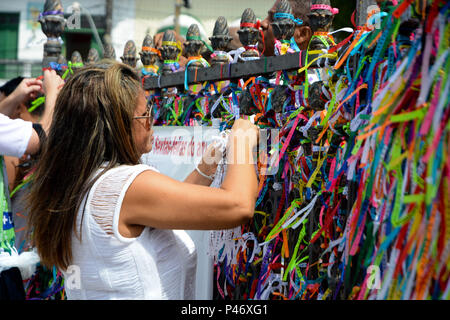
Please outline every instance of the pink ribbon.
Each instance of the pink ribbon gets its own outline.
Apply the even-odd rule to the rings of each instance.
[[[284,143],[279,155],[278,159],[277,159],[275,167],[277,167],[281,158],[282,158],[286,150],[293,135],[298,123],[299,122],[301,113],[299,113],[296,118],[292,127]]]
[[[331,6],[322,4],[316,4],[311,6],[311,10],[326,10],[330,11],[333,15],[335,15],[339,13],[339,9],[337,8],[332,8]]]

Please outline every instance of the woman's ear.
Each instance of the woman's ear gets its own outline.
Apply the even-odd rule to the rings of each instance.
[[[294,34],[294,38],[300,50],[307,50],[310,40],[312,36],[312,31],[310,27],[308,26],[299,26],[295,28]]]
[[[23,103],[22,102],[18,108],[18,117],[23,120],[33,122],[33,119],[31,115],[28,111],[28,110],[27,106]]]

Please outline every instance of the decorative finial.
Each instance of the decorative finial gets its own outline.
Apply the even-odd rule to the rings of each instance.
[[[165,74],[175,72],[179,69],[178,61],[182,51],[181,45],[177,41],[173,30],[168,30],[164,33],[163,38],[162,45],[160,50],[162,59],[164,62],[162,73]]]
[[[75,52],[74,50],[71,56],[71,62],[74,63],[83,63],[81,54],[79,52],[75,50]]]
[[[81,54],[77,51],[73,51],[72,55],[71,56],[72,70],[75,71],[83,67],[83,62]]]
[[[86,62],[87,65],[95,64],[98,60],[99,62],[99,56],[98,51],[94,48],[90,48]]]
[[[223,63],[229,63],[230,61],[229,55],[227,53],[229,44],[233,38],[229,34],[229,30],[226,18],[222,16],[216,20],[215,26],[213,32],[213,36],[209,38],[211,42],[214,52],[211,63],[213,65]]]
[[[159,57],[159,51],[155,48],[152,36],[150,34],[146,34],[142,44],[141,52],[139,53],[141,61],[144,67],[141,71],[141,76],[151,75],[154,76],[158,74],[158,68],[155,64]]]
[[[332,8],[331,5],[330,0],[312,0],[311,11],[308,15],[310,21],[310,25],[313,32],[328,32],[331,27],[334,17],[340,11],[336,8]]]
[[[333,22],[334,16],[339,10],[331,7],[330,0],[312,0],[311,11],[308,15],[310,23],[311,30],[313,31],[313,36],[310,42],[309,49],[312,50],[317,50],[326,49],[333,45],[334,45],[334,41],[328,34]],[[328,43],[326,46],[324,42]]]
[[[139,54],[141,58],[141,60],[144,66],[147,65],[153,65],[156,61],[157,60],[159,51],[155,48],[152,36],[150,34],[146,34],[146,35],[143,41],[141,51]]]
[[[40,13],[38,21],[40,22],[43,33],[47,36],[47,41],[44,45],[44,50],[43,67],[48,68],[51,63],[57,63],[62,48],[61,43],[59,39],[63,32],[65,27],[66,21],[64,18],[64,14],[62,5],[60,0],[46,0],[44,6],[43,12]]]
[[[116,54],[113,46],[112,45],[111,37],[109,35],[105,35],[104,39],[103,54],[104,59],[107,59],[116,60]]]
[[[251,8],[247,8],[243,13],[241,19],[240,28],[238,31],[239,38],[241,42],[246,50],[241,55],[241,59],[242,61],[258,59],[260,55],[257,48],[258,42],[259,29],[260,25],[257,20],[254,12]]]
[[[225,17],[221,16],[216,20],[215,25],[213,31],[213,37],[222,36],[226,36],[227,38],[231,38],[229,35],[229,30],[227,20]]]
[[[68,67],[67,60],[62,54],[60,54],[57,60],[58,68],[59,69],[55,70],[57,74],[61,77],[65,74]]]
[[[275,38],[281,41],[290,41],[290,40],[294,34],[296,24],[296,20],[293,15],[292,9],[290,3],[286,0],[280,0],[277,5],[276,10],[273,21],[271,24]]]
[[[114,48],[110,43],[106,43],[104,46],[104,50],[103,57],[106,59],[116,60],[116,56]]]
[[[63,8],[60,0],[46,0],[44,4],[43,11],[43,15],[58,15],[63,14]]]
[[[189,28],[187,32],[185,46],[184,44],[185,50],[185,55],[188,60],[188,69],[195,68],[200,68],[205,66],[202,62],[202,58],[201,54],[205,45],[204,44],[201,38],[200,32],[199,28],[197,24],[192,24]]]
[[[136,63],[138,59],[136,55],[136,48],[135,44],[133,40],[128,40],[125,45],[122,58],[120,57],[123,63],[128,65],[134,68],[136,67]]]
[[[153,42],[153,38],[150,34],[146,34],[146,35],[143,41],[142,46],[142,52],[147,52],[149,48],[150,49],[154,49],[155,47]],[[149,51],[153,54],[155,54],[157,53],[153,51]]]

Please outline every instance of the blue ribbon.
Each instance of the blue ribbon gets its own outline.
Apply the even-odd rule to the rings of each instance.
[[[303,20],[298,18],[299,19],[295,18],[292,14],[286,13],[278,12],[274,14],[274,19],[288,19],[292,20],[295,24],[300,25],[304,24],[303,23]]]
[[[59,64],[55,62],[50,62],[49,65],[50,68],[56,71],[66,70],[67,69],[67,65],[65,64]]]
[[[296,42],[294,37],[293,36],[290,40],[290,44],[291,48],[292,49],[297,52],[300,52],[301,51]]]
[[[189,61],[185,67],[185,81],[184,86],[186,91],[187,90],[189,89],[188,84],[188,77],[189,71],[188,69],[189,65],[195,62],[200,62],[206,67],[210,67],[209,63],[204,59],[202,57],[201,59],[193,60]]]
[[[146,71],[145,68],[142,68],[141,71],[144,76],[157,76],[159,75],[151,71]]]

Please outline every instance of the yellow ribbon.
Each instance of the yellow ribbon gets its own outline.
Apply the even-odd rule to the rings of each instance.
[[[290,43],[282,43],[281,45],[280,52],[281,50],[281,55],[285,55],[290,47]]]
[[[329,53],[323,54],[315,58],[311,61],[305,66],[298,70],[298,73],[302,73],[303,72],[311,66],[312,64],[320,59],[324,58],[335,59],[337,58],[337,53],[335,52],[333,53]],[[317,50],[313,51],[308,52],[308,54],[319,54],[324,52]]]
[[[177,42],[171,41],[163,41],[162,44],[162,46],[176,46],[179,50],[179,52],[176,61],[178,62],[180,57],[182,53],[182,49],[181,44],[178,40]]]

